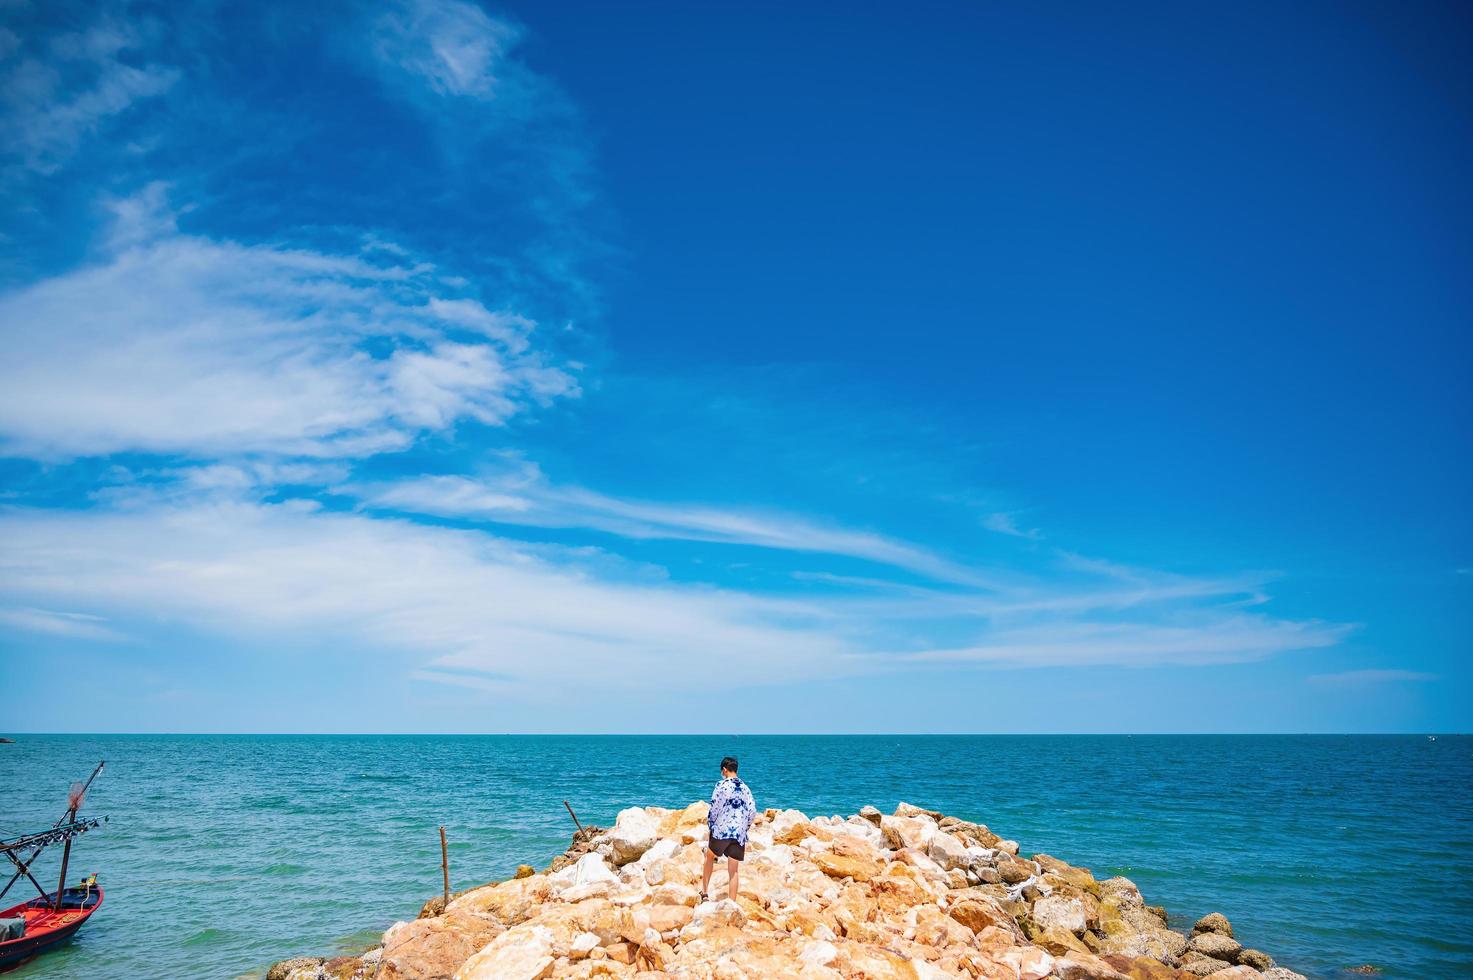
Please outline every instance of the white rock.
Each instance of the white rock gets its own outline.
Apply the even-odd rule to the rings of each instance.
[[[1086,927],[1086,911],[1082,901],[1056,896],[1047,896],[1034,903],[1031,914],[1034,922],[1040,927],[1058,926],[1075,933],[1082,933]]]
[[[570,903],[576,903],[592,898],[608,896],[612,891],[613,886],[609,882],[601,881],[595,881],[569,886],[556,893],[560,900]]]
[[[937,831],[935,822],[928,817],[884,816],[881,820],[880,828],[888,844],[894,849],[909,848],[925,853]]]
[[[638,887],[621,889],[610,896],[610,900],[613,905],[626,907],[644,904],[650,896],[652,889],[641,883]]]
[[[728,898],[720,901],[709,901],[697,905],[692,920],[679,931],[680,938],[684,943],[689,944],[700,939],[715,930],[728,926],[741,927],[746,923],[746,917],[738,904]]]
[[[838,957],[838,948],[831,943],[823,940],[818,940],[807,945],[799,954],[799,959],[802,963],[811,965],[826,966]]]
[[[910,964],[918,980],[952,980],[952,975],[946,973],[923,959],[917,958],[911,958]]]
[[[617,883],[619,879],[598,854],[594,853],[589,853],[582,856],[569,868],[563,871],[573,871],[571,884],[580,885],[598,882]]]
[[[680,848],[680,844],[673,838],[664,838],[659,840],[640,856],[635,864],[641,867],[647,867],[657,861],[667,859],[675,855]]]
[[[749,830],[747,850],[751,851],[773,846],[773,836],[770,831],[762,830]]]
[[[745,924],[746,918],[739,904],[729,898],[725,898],[718,901],[708,901],[697,906],[692,921],[724,926],[740,926]]]
[[[973,845],[966,849],[968,866],[974,866],[984,864],[990,865],[993,861],[997,853],[994,849],[980,847]]]
[[[925,853],[921,850],[911,849],[902,849],[895,856],[895,860],[910,865],[923,873],[927,878],[945,879],[945,870]]]
[[[1014,946],[1001,951],[1000,958],[1012,965],[1017,972],[1020,980],[1043,980],[1053,972],[1054,960],[1046,951],[1036,947],[1020,947]]]
[[[793,851],[790,846],[782,844],[775,844],[763,849],[759,852],[751,855],[749,859],[754,863],[766,863],[781,867],[787,867],[792,865],[794,858]]]
[[[698,902],[698,893],[695,888],[677,883],[668,883],[655,888],[651,894],[650,901],[652,905],[672,905],[694,907]]]
[[[771,822],[770,833],[774,840],[799,824],[805,824],[809,822],[808,818],[800,811],[793,809],[786,809],[777,813]]]
[[[554,939],[553,931],[545,926],[524,924],[516,926],[502,933],[466,961],[454,975],[454,980],[541,980],[551,974],[555,960],[552,950]]]
[[[965,868],[970,862],[966,847],[959,838],[938,829],[933,835],[927,850],[928,855],[944,869]]]
[[[587,957],[588,953],[601,945],[598,934],[590,932],[583,932],[574,938],[570,946],[569,958],[578,959]]]
[[[614,826],[607,835],[611,862],[618,866],[637,860],[656,843],[659,820],[641,807],[629,807],[619,813]]]
[[[1017,841],[1009,840],[1002,840],[997,843],[996,849],[1007,853],[1011,855],[1017,855],[1019,851],[1020,846]]]

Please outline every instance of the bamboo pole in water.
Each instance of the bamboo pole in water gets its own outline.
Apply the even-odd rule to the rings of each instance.
[[[440,826],[439,831],[442,853],[443,895],[443,902],[442,913],[448,906],[450,899],[450,886],[448,868],[448,849],[446,839],[445,828]]]

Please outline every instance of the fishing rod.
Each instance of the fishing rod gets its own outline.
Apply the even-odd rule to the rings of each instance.
[[[58,830],[62,825],[74,822],[76,815],[90,786],[105,765],[105,760],[99,762],[86,781],[79,789],[74,783],[68,795],[68,809],[53,823],[51,831]],[[34,885],[45,895],[44,891],[30,874],[29,869],[48,843],[30,844],[34,848],[30,854],[23,859],[17,858],[12,848],[6,848],[5,853],[17,869],[0,893],[0,897],[4,896],[23,875],[31,880]],[[58,888],[58,904],[64,887],[64,878],[71,840],[67,837],[63,863],[62,886]]]
[[[108,819],[104,816],[82,819],[41,832],[25,835],[9,841],[0,840],[0,852],[11,852],[22,848],[34,846],[40,848],[69,839],[87,831],[101,826]]]

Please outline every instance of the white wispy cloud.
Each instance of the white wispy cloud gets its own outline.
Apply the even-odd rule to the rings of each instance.
[[[644,581],[635,568],[616,578],[578,551],[532,547],[478,533],[281,505],[204,497],[192,504],[78,512],[0,511],[0,594],[35,606],[42,595],[53,605],[84,605],[102,615],[121,610],[239,636],[287,636],[302,631],[338,637],[369,654],[377,650],[402,657],[405,670],[492,672],[520,682],[585,682],[602,686],[698,686],[707,680],[695,665],[740,662],[755,680],[792,680],[844,671],[845,643],[816,625],[822,618],[800,604],[716,589]]]
[[[995,584],[986,574],[966,567],[923,548],[871,532],[821,524],[793,515],[710,505],[667,503],[615,497],[584,488],[551,483],[534,464],[515,461],[501,474],[474,478],[454,475],[438,475],[346,488],[374,508],[539,527],[586,528],[634,539],[667,539],[745,545],[784,550],[849,556],[905,569],[937,580],[986,588]]]
[[[105,617],[85,613],[58,611],[28,607],[8,608],[0,607],[0,624],[24,631],[85,640],[113,642],[127,639],[124,635],[104,625],[107,621]]]
[[[1010,536],[1036,540],[1043,538],[1041,530],[1034,528],[1024,528],[1019,525],[1015,514],[1007,512],[994,512],[987,515],[983,521],[983,525],[989,530]]]
[[[1362,669],[1331,673],[1311,675],[1306,680],[1317,686],[1335,688],[1356,688],[1377,686],[1390,683],[1425,682],[1438,680],[1440,675],[1402,669],[1383,669]]]
[[[751,683],[792,683],[808,678],[968,664],[1005,667],[1198,665],[1241,662],[1338,643],[1350,627],[1207,608],[1179,609],[1139,621],[1099,621],[1072,611],[1005,626],[987,622],[967,630],[972,640],[959,647],[926,642],[952,618],[909,621],[897,632],[889,615],[839,597],[780,598],[734,589],[676,584],[596,550],[529,545],[482,532],[421,525],[405,520],[324,511],[303,500],[269,505],[231,494],[229,486],[182,499],[167,495],[84,512],[0,509],[0,593],[10,610],[67,608],[116,619],[130,615],[243,637],[332,637],[361,651],[392,653],[405,677],[478,689],[543,683],[686,687],[704,684],[703,666],[738,663]],[[906,650],[886,645],[898,637],[910,643]]]
[[[1255,616],[1196,615],[1195,622],[1166,625],[1149,622],[1126,623],[1062,622],[994,632],[977,644],[959,648],[931,650],[909,655],[916,662],[985,664],[1010,667],[1203,665],[1255,661],[1280,653],[1337,645],[1347,632],[1348,626],[1312,621],[1288,621]]]
[[[95,264],[0,295],[0,332],[7,354],[0,362],[0,449],[44,458],[141,450],[211,456],[265,451],[300,456],[358,456],[406,446],[423,432],[449,429],[462,419],[501,425],[526,407],[578,394],[570,371],[530,346],[533,324],[524,318],[490,311],[471,298],[442,296],[432,269],[417,264],[372,262],[362,257],[238,243],[177,233],[169,222],[131,198],[121,207],[115,249]],[[464,329],[472,315],[483,321],[475,331]]]
[[[491,17],[476,4],[457,0],[402,0],[389,4],[373,27],[374,52],[386,67],[404,72],[422,81],[439,95],[486,99],[495,97],[504,57],[520,38],[521,30],[504,20]]]
[[[118,21],[103,20],[82,31],[62,33],[51,38],[38,50],[27,50],[24,41],[9,30],[0,40],[0,48],[10,47],[14,62],[0,70],[0,150],[17,165],[41,174],[54,172],[76,153],[82,142],[107,120],[120,115],[136,103],[165,93],[181,76],[176,68],[155,63],[131,64],[121,56],[140,47],[138,28]]]

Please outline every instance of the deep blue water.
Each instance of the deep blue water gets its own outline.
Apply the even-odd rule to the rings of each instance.
[[[107,895],[104,907],[70,945],[9,975],[19,980],[47,978],[230,978],[259,975],[279,957],[366,947],[390,922],[411,916],[440,886],[438,824],[447,826],[455,888],[510,874],[519,862],[541,866],[565,847],[572,827],[561,801],[568,798],[584,821],[608,825],[619,808],[635,802],[679,806],[709,794],[721,756],[736,753],[760,806],[793,806],[810,813],[852,813],[867,802],[888,810],[902,799],[986,823],[1030,852],[1045,851],[1105,875],[1126,874],[1181,927],[1210,910],[1227,914],[1241,939],[1313,978],[1334,978],[1350,965],[1373,964],[1388,978],[1473,977],[1473,738],[1411,736],[423,736],[24,736],[0,749],[0,835],[51,824],[64,807],[67,785],[107,760],[83,812],[110,815],[110,824],[79,839],[72,863],[77,875],[97,870]],[[50,886],[60,857],[53,848],[37,877]]]

